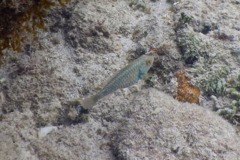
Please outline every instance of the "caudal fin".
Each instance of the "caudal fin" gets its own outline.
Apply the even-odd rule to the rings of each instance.
[[[96,95],[93,95],[93,96],[86,98],[82,100],[80,100],[80,105],[85,109],[91,109],[96,103],[98,99],[97,99]]]

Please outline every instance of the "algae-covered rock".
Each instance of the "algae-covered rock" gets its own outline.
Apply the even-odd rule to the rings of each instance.
[[[97,157],[100,160],[110,159],[108,160],[121,159],[126,160],[137,159],[193,159],[210,159],[237,160],[240,155],[240,140],[234,128],[226,121],[214,113],[203,108],[197,105],[179,102],[171,97],[155,89],[144,89],[138,93],[133,93],[129,99],[121,95],[114,95],[95,106],[97,107],[90,114],[90,119],[88,122],[75,125],[59,126],[57,130],[53,130],[43,137],[39,137],[39,130],[42,128],[36,128],[33,119],[33,114],[29,110],[24,113],[16,112],[11,113],[1,121],[0,127],[1,131],[0,136],[2,140],[0,144],[0,156],[5,159],[72,159],[93,159]],[[111,115],[103,114],[108,112]]]
[[[125,124],[118,129],[115,134],[113,143],[115,155],[120,159],[126,160],[141,159],[169,159],[173,160],[182,159],[189,159],[193,160],[206,159],[225,159],[238,160],[240,155],[240,140],[236,133],[235,129],[226,121],[221,118],[211,111],[206,110],[199,106],[186,103],[180,103],[165,94],[154,89],[149,89],[149,90],[138,95],[130,104],[131,108],[129,109],[136,111],[126,120]]]
[[[20,46],[24,48],[19,54],[5,48],[3,54],[3,63],[0,67],[0,159],[73,160],[78,159],[82,160],[89,159],[109,160],[122,159],[170,159],[210,159],[237,160],[240,156],[239,136],[232,125],[213,112],[207,109],[215,108],[227,114],[226,118],[231,117],[239,125],[239,104],[239,83],[233,75],[233,81],[228,80],[230,74],[239,75],[240,58],[233,48],[239,48],[239,5],[230,0],[222,1],[205,1],[181,0],[169,1],[151,0],[117,1],[103,0],[99,1],[83,0],[73,0],[62,7],[56,6],[49,9],[44,18],[45,30],[38,30],[38,45],[32,45]],[[119,90],[101,100],[86,114],[78,115],[74,107],[67,105],[68,102],[77,98],[84,98],[96,93],[102,84],[112,75],[141,55],[146,54],[155,54],[155,61],[145,85],[143,81],[130,88]],[[181,97],[188,97],[190,91],[187,87],[197,88],[194,102],[200,105],[179,102],[173,98],[179,83],[176,74],[180,68],[185,70],[183,88],[187,88]],[[67,2],[67,0],[59,0],[58,3]],[[213,94],[213,100],[208,97]]]

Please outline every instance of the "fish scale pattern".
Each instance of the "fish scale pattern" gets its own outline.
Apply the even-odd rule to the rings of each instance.
[[[130,86],[136,83],[141,79],[142,79],[144,75],[145,75],[152,65],[153,59],[153,57],[148,55],[144,55],[142,56],[131,63],[119,72],[116,76],[112,78],[109,82],[97,95],[98,98],[101,98],[115,91],[120,88],[125,88]]]
[[[94,95],[83,100],[82,99],[78,99],[73,102],[76,102],[83,110],[90,109],[95,105],[97,101],[107,95],[112,93],[118,89],[128,87],[136,83],[145,76],[152,65],[154,60],[154,57],[150,55],[143,55],[131,63],[121,70],[108,81],[101,91]]]

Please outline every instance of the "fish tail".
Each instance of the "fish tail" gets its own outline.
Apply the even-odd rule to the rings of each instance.
[[[98,100],[97,95],[92,95],[94,96],[91,96],[82,100],[80,100],[80,105],[85,109],[90,109],[95,105]]]

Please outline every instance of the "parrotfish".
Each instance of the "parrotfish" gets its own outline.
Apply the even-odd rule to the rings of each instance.
[[[142,55],[142,56],[135,60],[125,67],[118,72],[104,84],[107,84],[98,93],[83,100],[79,99],[75,101],[75,105],[77,103],[82,109],[87,110],[91,109],[97,102],[100,99],[112,93],[117,90],[122,88],[126,88],[136,83],[140,80],[145,76],[146,76],[148,71],[151,67],[153,63],[154,59],[154,57],[150,55]]]

